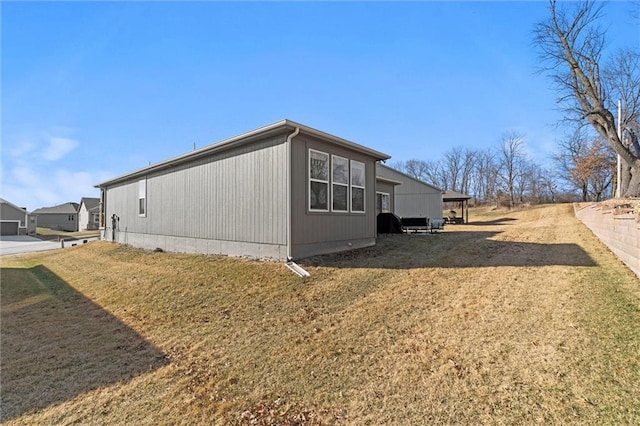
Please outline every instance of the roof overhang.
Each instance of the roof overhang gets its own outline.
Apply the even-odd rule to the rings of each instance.
[[[443,193],[445,192],[441,189],[433,185],[416,178],[405,173],[388,166],[384,164],[378,163],[377,167],[390,171],[390,172],[398,174],[403,177],[429,187],[437,191],[441,191]],[[382,176],[377,176],[377,179],[381,177]],[[402,184],[402,182],[399,183]]]
[[[202,148],[137,170],[114,178],[96,185],[94,187],[101,188],[147,175],[155,172],[164,170],[239,146],[251,143],[268,137],[291,132],[298,128],[301,134],[310,135],[365,154],[379,160],[388,160],[390,156],[378,151],[298,123],[287,119],[256,129]]]
[[[382,182],[389,183],[395,185],[400,185],[403,183],[400,181],[395,180],[382,176],[376,176],[376,180]]]
[[[471,196],[454,191],[447,191],[443,193],[443,202],[450,202],[463,201],[468,200],[472,198]]]

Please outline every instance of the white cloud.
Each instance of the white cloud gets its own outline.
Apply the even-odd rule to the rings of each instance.
[[[51,137],[49,141],[49,145],[42,152],[42,156],[45,160],[50,161],[56,161],[62,158],[78,146],[78,142],[72,139],[67,138],[55,137]]]
[[[29,158],[36,147],[35,143],[29,140],[23,139],[14,143],[8,150],[8,155],[14,159]]]
[[[12,170],[11,176],[14,180],[14,184],[26,185],[29,186],[37,184],[39,180],[36,174],[33,170],[28,167],[24,166],[20,166],[13,169]]]
[[[17,205],[24,206],[30,211],[42,207],[46,207],[68,202],[74,202],[79,203],[82,197],[99,197],[99,190],[92,186],[108,178],[104,172],[96,172],[84,170],[76,170],[65,168],[59,168],[52,172],[48,172],[37,166],[32,168],[21,166],[13,169],[7,175],[3,174],[2,197]]]
[[[80,202],[81,197],[99,197],[99,191],[92,186],[106,179],[113,174],[94,170],[91,166],[83,162],[76,167],[69,167],[67,161],[63,164],[57,163],[80,145],[79,141],[67,137],[71,130],[64,129],[56,134],[44,132],[37,136],[33,135],[15,135],[7,137],[3,144],[6,149],[3,153],[2,164],[0,168],[0,196],[17,205],[24,206],[30,211],[40,207],[45,207],[67,202]]]

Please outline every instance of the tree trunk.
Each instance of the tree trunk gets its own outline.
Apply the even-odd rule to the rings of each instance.
[[[623,169],[621,181],[621,193],[623,197],[627,198],[636,197],[640,197],[640,161],[636,161],[637,164],[636,167],[631,167],[625,166],[624,161],[623,162]]]

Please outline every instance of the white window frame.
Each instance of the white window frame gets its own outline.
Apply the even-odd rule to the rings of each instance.
[[[137,209],[139,217],[146,217],[147,213],[147,198],[146,194],[147,186],[147,178],[138,181],[138,198]]]
[[[350,160],[350,199],[349,197],[350,211],[353,213],[366,213],[366,163],[354,160]],[[362,189],[363,193],[363,210],[354,210],[353,205],[353,199],[354,189]],[[363,185],[355,185],[353,181],[354,179],[354,170],[360,167],[358,166],[362,166],[363,176]]]
[[[334,212],[345,213],[349,213],[350,197],[350,192],[349,188],[350,174],[349,159],[347,158],[335,155],[331,155],[331,210]],[[334,209],[334,188],[336,185],[346,188],[346,196],[347,196],[345,208],[344,210]],[[336,182],[334,179],[334,166],[336,162],[336,159],[343,160],[346,164],[346,182]]]
[[[328,153],[312,149],[308,149],[308,207],[309,211],[314,212],[329,212],[330,208],[331,198],[331,165],[330,159],[331,157]],[[322,209],[312,208],[311,203],[311,197],[312,193],[311,186],[312,182],[314,182],[326,184],[327,189],[326,191],[327,201],[326,199],[327,209]],[[312,170],[311,164],[312,158],[312,152],[326,157],[327,165],[327,180],[324,180],[316,178],[312,178],[311,174]]]
[[[381,196],[380,199],[381,202],[380,207],[380,213],[387,213],[391,212],[390,199],[390,195],[389,193],[377,191],[376,194]],[[384,200],[386,196],[387,202],[387,208],[385,211],[384,206]],[[376,204],[376,208],[377,210],[377,206]],[[377,199],[376,202],[377,204]]]

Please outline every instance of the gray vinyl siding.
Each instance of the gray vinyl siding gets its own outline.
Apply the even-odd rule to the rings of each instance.
[[[78,217],[77,213],[45,213],[47,214],[40,213],[37,220],[38,226],[54,230],[60,230],[72,232],[78,231]]]
[[[395,213],[395,191],[394,189],[395,185],[391,183],[379,181],[376,181],[376,192],[386,193],[389,194],[389,205],[391,213]]]
[[[106,188],[106,226],[111,228],[111,217],[114,213],[120,218],[118,240],[122,242],[139,235],[151,235],[279,246],[286,246],[286,155],[285,136],[281,135],[215,154],[146,177],[146,217],[138,216],[138,182],[144,178],[136,178],[122,185]],[[162,239],[155,239],[151,241],[161,248]],[[219,251],[226,254],[223,246]],[[107,239],[110,231],[106,230]]]
[[[21,230],[26,233],[27,224],[25,222],[27,215],[26,211],[18,208],[14,208],[13,206],[3,202],[4,203],[0,203],[0,235],[17,235],[21,233]]]
[[[302,258],[317,254],[346,250],[375,244],[376,231],[375,214],[375,159],[359,152],[350,150],[341,146],[303,135],[294,138],[291,148],[291,168],[292,172],[291,187],[292,194],[291,207],[291,254],[293,258]],[[309,191],[308,176],[308,151],[311,149],[365,163],[365,213],[349,213],[309,211],[308,204]],[[329,205],[331,205],[331,191],[329,191]]]
[[[17,209],[10,205],[3,202],[4,203],[0,203],[0,220],[5,221],[19,221],[19,226],[24,227],[26,226],[25,220],[27,215],[26,211],[21,209]]]
[[[419,181],[387,167],[378,165],[377,170],[377,175],[403,183],[399,185],[395,186],[395,214],[401,217],[421,217],[433,219],[442,218],[443,205],[442,198],[442,192],[440,189]]]

